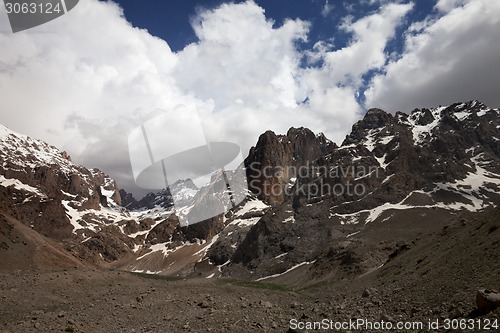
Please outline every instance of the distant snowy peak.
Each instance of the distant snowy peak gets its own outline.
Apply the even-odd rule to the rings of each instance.
[[[172,211],[174,204],[178,207],[185,207],[190,205],[193,199],[199,190],[198,188],[190,178],[185,180],[179,180],[165,189],[155,192],[151,192],[138,201],[134,200],[129,202],[127,200],[125,206],[129,209],[135,211],[144,211],[153,209],[167,211]],[[125,191],[121,191],[122,198],[126,198],[129,194]]]
[[[175,183],[169,187],[173,200],[177,207],[184,207],[190,205],[193,199],[196,195],[198,193],[199,189],[190,178],[184,180],[180,180]]]
[[[0,124],[0,140],[2,140],[7,137],[11,135],[12,135],[19,137],[25,137],[27,136],[18,133],[11,130],[7,127],[3,125]]]

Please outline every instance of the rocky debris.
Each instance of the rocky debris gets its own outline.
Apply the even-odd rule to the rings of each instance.
[[[371,297],[378,291],[374,288],[368,288],[364,290],[363,289],[362,296],[362,297],[366,298]]]
[[[35,325],[39,331],[95,332],[108,331],[145,332],[168,331],[217,332],[224,331],[247,332],[263,331],[270,332],[299,332],[316,330],[292,327],[292,318],[296,322],[318,322],[325,318],[336,321],[347,321],[361,318],[370,321],[398,322],[421,321],[426,323],[430,320],[446,318],[453,304],[464,313],[472,309],[473,305],[461,299],[463,293],[434,293],[438,300],[429,299],[429,293],[420,289],[413,289],[410,282],[399,280],[392,282],[387,278],[382,281],[365,276],[359,279],[331,284],[322,284],[298,290],[282,288],[269,284],[254,282],[239,286],[240,281],[224,279],[171,279],[113,271],[95,270],[69,270],[64,272],[37,272],[27,271],[0,275],[2,294],[0,326],[7,332],[33,332]],[[376,304],[362,297],[362,290],[375,287],[382,302]],[[449,276],[442,276],[439,283],[449,281]],[[497,314],[492,312],[486,317],[494,319]],[[18,281],[30,281],[20,285]],[[466,288],[465,295],[471,290]]]
[[[476,301],[477,309],[482,312],[486,313],[496,309],[498,307],[500,307],[500,293],[493,290],[485,289],[481,289],[477,291],[476,297]]]
[[[272,303],[268,301],[260,301],[260,305],[265,308],[269,309],[273,307]]]
[[[389,254],[388,259],[389,260],[393,259],[397,256],[401,254],[410,249],[412,245],[408,243],[404,243],[402,244],[396,244],[395,248],[393,252]]]
[[[43,269],[64,269],[78,267],[84,267],[85,263],[82,262],[62,247],[59,242],[42,235],[33,229],[25,225],[21,222],[7,215],[0,213],[0,271],[32,270]]]

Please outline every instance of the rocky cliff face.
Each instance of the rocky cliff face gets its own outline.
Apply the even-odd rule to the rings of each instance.
[[[332,151],[336,148],[335,144],[329,140],[322,134],[316,135],[308,129],[304,128],[290,128],[286,135],[276,135],[273,131],[268,131],[260,136],[256,146],[251,148],[249,155],[245,160],[245,164],[250,190],[260,199],[272,205],[281,203],[285,200],[287,187],[291,187],[299,172],[299,168],[305,166],[318,159],[323,155]]]

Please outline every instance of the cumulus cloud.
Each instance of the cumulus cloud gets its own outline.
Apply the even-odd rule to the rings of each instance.
[[[217,109],[223,109],[235,105],[245,105],[255,107],[257,112],[260,108],[277,109],[283,106],[293,108],[297,103],[298,94],[294,77],[297,73],[300,56],[296,48],[295,41],[307,39],[308,23],[298,20],[288,20],[281,27],[273,28],[273,22],[266,19],[263,9],[251,2],[235,5],[224,4],[215,10],[202,12],[193,22],[193,27],[199,40],[198,43],[190,44],[177,54],[179,62],[175,69],[174,75],[177,83],[186,91],[194,92],[198,98],[215,101]]]
[[[356,21],[345,20],[341,28],[352,34],[352,42],[343,49],[333,50],[329,47],[302,50],[298,43],[307,40],[310,24],[299,19],[287,20],[280,25],[267,18],[263,9],[251,1],[238,4],[224,4],[214,9],[200,11],[191,23],[199,41],[176,53],[172,52],[166,42],[130,25],[125,19],[120,8],[115,3],[90,0],[82,2],[68,14],[30,31],[16,34],[0,33],[0,89],[2,96],[2,115],[0,121],[13,129],[47,141],[69,151],[75,161],[90,167],[99,167],[117,179],[122,187],[135,190],[128,152],[128,137],[132,130],[147,121],[183,105],[199,111],[197,115],[204,119],[206,132],[239,144],[245,155],[260,133],[268,129],[283,133],[291,126],[306,126],[317,132],[321,131],[339,143],[364,110],[356,99],[363,74],[386,65],[385,46],[394,35],[394,30],[411,8],[409,4],[386,4],[378,11]],[[189,127],[179,128],[165,124],[165,130],[178,133],[179,140],[190,141]],[[314,65],[303,66],[304,58],[313,59]],[[0,19],[0,26],[6,26],[7,19],[4,14]]]
[[[339,50],[327,51],[322,56],[325,62],[325,70],[322,71],[328,80],[345,85],[359,87],[362,75],[370,70],[381,68],[386,62],[386,55],[384,51],[388,40],[394,37],[395,28],[400,23],[402,16],[403,18],[414,5],[410,4],[390,4],[381,7],[380,11],[374,14],[366,16],[354,22],[347,18],[340,27],[347,32],[352,33],[353,36],[350,45]]]
[[[500,72],[498,61],[500,54],[500,5],[499,1],[477,0],[439,0],[435,6],[441,14],[437,17],[413,24],[407,31],[404,53],[399,58],[388,63],[382,74],[375,76],[365,94],[367,105],[393,111],[401,110],[407,111],[417,107],[427,107],[474,99],[478,99],[492,106],[496,107],[500,105],[500,98],[498,91]]]

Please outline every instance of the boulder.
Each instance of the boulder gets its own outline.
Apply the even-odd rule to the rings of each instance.
[[[483,312],[488,312],[493,310],[500,306],[500,293],[497,292],[493,290],[485,289],[479,289],[476,295],[476,303],[478,310],[482,311]]]

